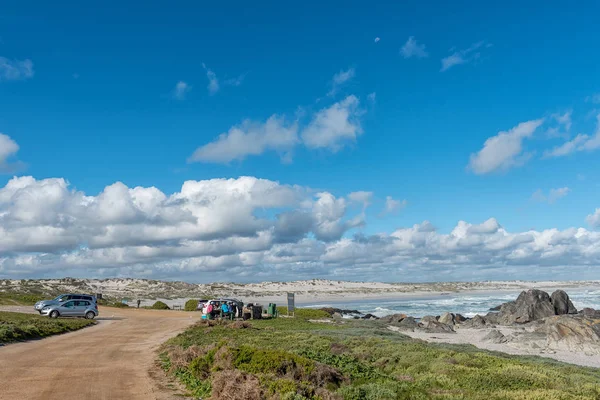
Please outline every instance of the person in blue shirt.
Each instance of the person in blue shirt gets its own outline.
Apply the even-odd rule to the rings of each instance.
[[[230,311],[229,307],[226,302],[224,302],[221,307],[221,311],[222,315],[223,318],[227,318],[229,315]]]

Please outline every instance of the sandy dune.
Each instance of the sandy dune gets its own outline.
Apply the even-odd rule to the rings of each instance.
[[[124,310],[101,307],[99,325],[78,331],[41,340],[15,344],[0,347],[0,400],[19,400],[85,399],[94,400],[116,399],[133,400],[164,400],[175,398],[172,390],[159,387],[159,383],[151,375],[154,370],[155,349],[166,340],[183,330],[198,319],[198,315],[173,311],[137,310]]]

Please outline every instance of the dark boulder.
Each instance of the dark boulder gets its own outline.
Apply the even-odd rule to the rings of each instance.
[[[504,303],[501,307],[499,322],[508,325],[515,323],[527,323],[536,320],[541,319],[555,315],[555,310],[550,297],[546,292],[535,289],[529,289],[529,290],[521,292],[516,301]]]
[[[568,295],[565,291],[561,290],[557,290],[551,294],[551,300],[554,307],[555,313],[556,315],[573,314],[577,314],[577,310],[572,303]]]
[[[363,316],[362,319],[371,320],[376,320],[380,318],[372,314],[367,314]]]
[[[458,323],[462,323],[467,321],[467,318],[460,314],[455,314],[455,322]]]
[[[489,311],[500,311],[500,310],[502,306],[503,305],[500,305],[493,307],[488,310]]]
[[[467,327],[477,329],[484,328],[488,325],[485,319],[481,316],[477,315],[463,324]]]

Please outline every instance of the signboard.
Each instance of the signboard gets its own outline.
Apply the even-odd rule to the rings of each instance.
[[[293,293],[287,293],[288,315],[293,314],[295,310],[295,294]]]

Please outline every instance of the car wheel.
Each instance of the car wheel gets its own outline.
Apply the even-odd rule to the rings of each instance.
[[[85,318],[88,319],[92,319],[96,316],[95,315],[94,313],[90,311],[85,314]]]
[[[53,311],[48,315],[52,318],[58,318],[59,316],[59,312],[55,310]]]

